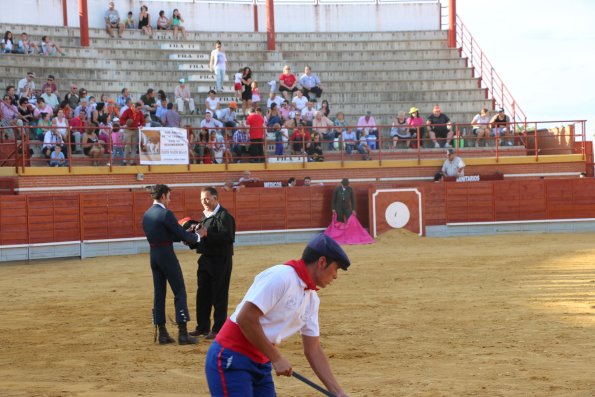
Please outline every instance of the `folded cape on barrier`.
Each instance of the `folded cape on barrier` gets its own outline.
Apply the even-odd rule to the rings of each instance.
[[[370,244],[374,242],[374,240],[358,221],[356,216],[351,215],[345,223],[337,221],[336,214],[333,214],[332,222],[323,233],[332,238],[340,244],[354,245],[365,244]]]

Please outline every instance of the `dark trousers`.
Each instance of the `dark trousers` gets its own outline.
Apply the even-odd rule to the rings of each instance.
[[[150,255],[150,262],[153,278],[154,292],[153,320],[155,325],[162,325],[166,323],[165,310],[165,305],[167,286],[168,281],[174,295],[174,303],[177,323],[185,323],[190,320],[187,302],[187,298],[183,274],[176,256],[171,246],[169,247],[151,248]]]
[[[228,300],[231,273],[232,271],[232,256],[223,255],[219,256],[201,255],[198,261],[197,280],[196,308],[197,330],[202,333],[207,333],[212,330],[214,332],[219,332],[227,318]],[[213,326],[211,330],[211,312],[213,308]]]
[[[264,139],[251,139],[250,144],[251,142],[249,149],[251,160],[249,161],[254,162],[264,162]]]
[[[302,90],[303,94],[309,99],[310,99],[310,93],[312,93],[316,95],[316,97],[320,97],[322,94],[323,90],[317,86],[315,86],[310,89],[304,88]]]

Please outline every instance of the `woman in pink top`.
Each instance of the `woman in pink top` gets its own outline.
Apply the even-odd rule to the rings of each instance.
[[[419,133],[419,140],[423,139],[425,135],[424,120],[419,114],[419,110],[415,107],[411,107],[409,111],[409,117],[407,120],[407,124],[410,128],[411,138],[411,147],[417,148],[417,144],[418,140],[417,139]],[[423,146],[423,141],[421,143]]]

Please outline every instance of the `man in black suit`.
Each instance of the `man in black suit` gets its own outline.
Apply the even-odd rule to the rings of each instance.
[[[171,190],[167,185],[157,184],[151,188],[151,195],[154,200],[153,205],[145,213],[143,217],[143,229],[150,246],[150,263],[153,277],[154,293],[153,321],[159,332],[159,344],[166,344],[173,343],[174,339],[170,337],[165,326],[166,321],[165,314],[166,283],[168,281],[174,295],[174,302],[176,314],[176,319],[179,329],[178,344],[197,344],[197,339],[188,335],[187,323],[190,319],[189,315],[185,285],[181,268],[173,248],[173,242],[185,241],[190,244],[198,242],[198,234],[188,232],[181,227],[173,213],[167,207],[170,201],[170,194]]]
[[[345,223],[353,213],[355,216],[355,196],[353,190],[349,185],[349,180],[345,178],[341,180],[341,185],[333,190],[332,201],[332,210],[333,214],[336,213],[337,217],[337,221]]]
[[[205,335],[207,339],[214,339],[217,334],[227,319],[228,297],[232,267],[233,246],[235,239],[235,220],[229,212],[219,204],[217,190],[212,187],[204,187],[201,192],[201,200],[204,210],[204,216],[197,227],[196,231],[200,237],[197,245],[190,246],[202,255],[198,258],[197,282],[198,286],[196,295],[197,327],[190,335],[194,336]],[[213,308],[213,326],[211,329],[211,312]]]

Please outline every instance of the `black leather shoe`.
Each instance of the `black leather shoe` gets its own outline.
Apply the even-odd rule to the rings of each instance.
[[[174,343],[175,341],[169,334],[165,334],[163,335],[159,335],[158,340],[159,344],[167,344]]]
[[[202,331],[197,328],[196,329],[190,332],[189,333],[190,336],[196,337],[203,336],[207,336],[209,333],[209,331]]]
[[[214,340],[216,338],[217,334],[216,332],[211,332],[213,331],[209,332],[205,337],[205,340]]]
[[[191,336],[187,333],[180,333],[178,339],[178,341],[179,345],[196,344],[198,343],[198,338]]]

